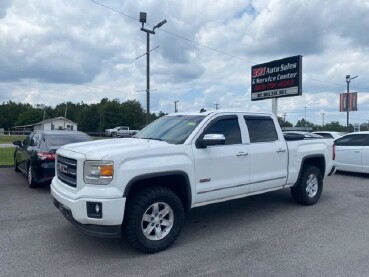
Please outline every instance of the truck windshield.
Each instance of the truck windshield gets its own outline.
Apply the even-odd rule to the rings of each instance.
[[[136,138],[147,139],[151,139],[156,140],[165,141],[172,144],[182,144],[205,117],[201,115],[179,115],[177,116],[165,116],[158,119],[152,123],[147,126],[134,136]]]

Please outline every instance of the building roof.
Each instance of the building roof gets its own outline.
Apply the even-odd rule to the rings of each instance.
[[[54,117],[56,118],[52,118],[41,121],[32,125],[33,126],[37,125],[41,125],[57,120],[62,120],[78,125],[78,123],[76,123],[70,120],[63,117]]]

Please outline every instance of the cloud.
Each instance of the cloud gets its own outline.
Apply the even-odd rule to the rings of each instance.
[[[2,0],[0,3],[0,19],[4,17],[5,17],[6,14],[9,7],[10,7],[11,1],[12,0]]]
[[[146,34],[140,30],[141,25],[136,19],[141,11],[147,12],[148,21],[145,27],[150,28],[164,19],[168,22],[150,36],[151,48],[160,47],[151,52],[151,87],[158,90],[152,93],[151,111],[173,112],[173,101],[179,100],[179,111],[198,110],[203,107],[213,109],[216,102],[222,109],[271,110],[271,100],[250,102],[250,70],[252,65],[295,55],[303,55],[303,96],[278,99],[280,112],[287,112],[288,121],[301,119],[307,106],[308,119],[321,123],[320,110],[326,111],[326,120],[335,119],[345,123],[345,114],[338,112],[338,95],[346,90],[345,75],[360,75],[351,82],[351,89],[359,92],[359,112],[352,113],[352,120],[366,120],[369,116],[369,85],[369,37],[366,33],[369,28],[369,4],[367,0],[312,1],[258,0],[213,1],[209,0],[190,2],[182,0],[165,0],[158,3],[150,0],[136,1],[122,1],[112,0],[100,2],[122,13],[115,12],[89,1],[43,1],[3,0],[0,4],[0,102],[10,100],[51,105],[69,101],[92,103],[102,98],[137,99],[146,107],[146,95],[142,90],[146,88],[146,58],[135,59],[146,52]]]

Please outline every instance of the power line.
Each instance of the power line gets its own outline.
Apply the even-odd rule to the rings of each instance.
[[[173,33],[162,28],[160,29],[158,29],[158,30],[166,33],[173,36],[204,48],[227,56],[253,64],[257,64],[257,63],[248,59],[231,54],[215,48],[206,45],[177,34]],[[136,18],[131,16],[120,11],[105,5],[101,3],[94,0],[88,0],[95,4],[122,15],[126,17],[135,21],[140,21]],[[303,78],[317,82],[318,82],[337,87],[345,86],[343,85],[320,80],[313,78],[305,76],[303,76]],[[364,90],[368,90],[369,92],[369,88],[360,88],[355,86],[354,88],[352,85],[352,88]],[[148,25],[152,27],[153,27],[153,25],[146,23]]]

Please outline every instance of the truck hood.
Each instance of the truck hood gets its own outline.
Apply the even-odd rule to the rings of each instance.
[[[96,160],[100,160],[109,155],[113,153],[118,154],[131,152],[139,150],[144,150],[163,147],[168,146],[168,142],[154,140],[133,138],[120,138],[116,139],[106,139],[87,142],[68,144],[61,147],[60,149],[65,150],[71,151],[77,153],[84,154],[87,159]]]

